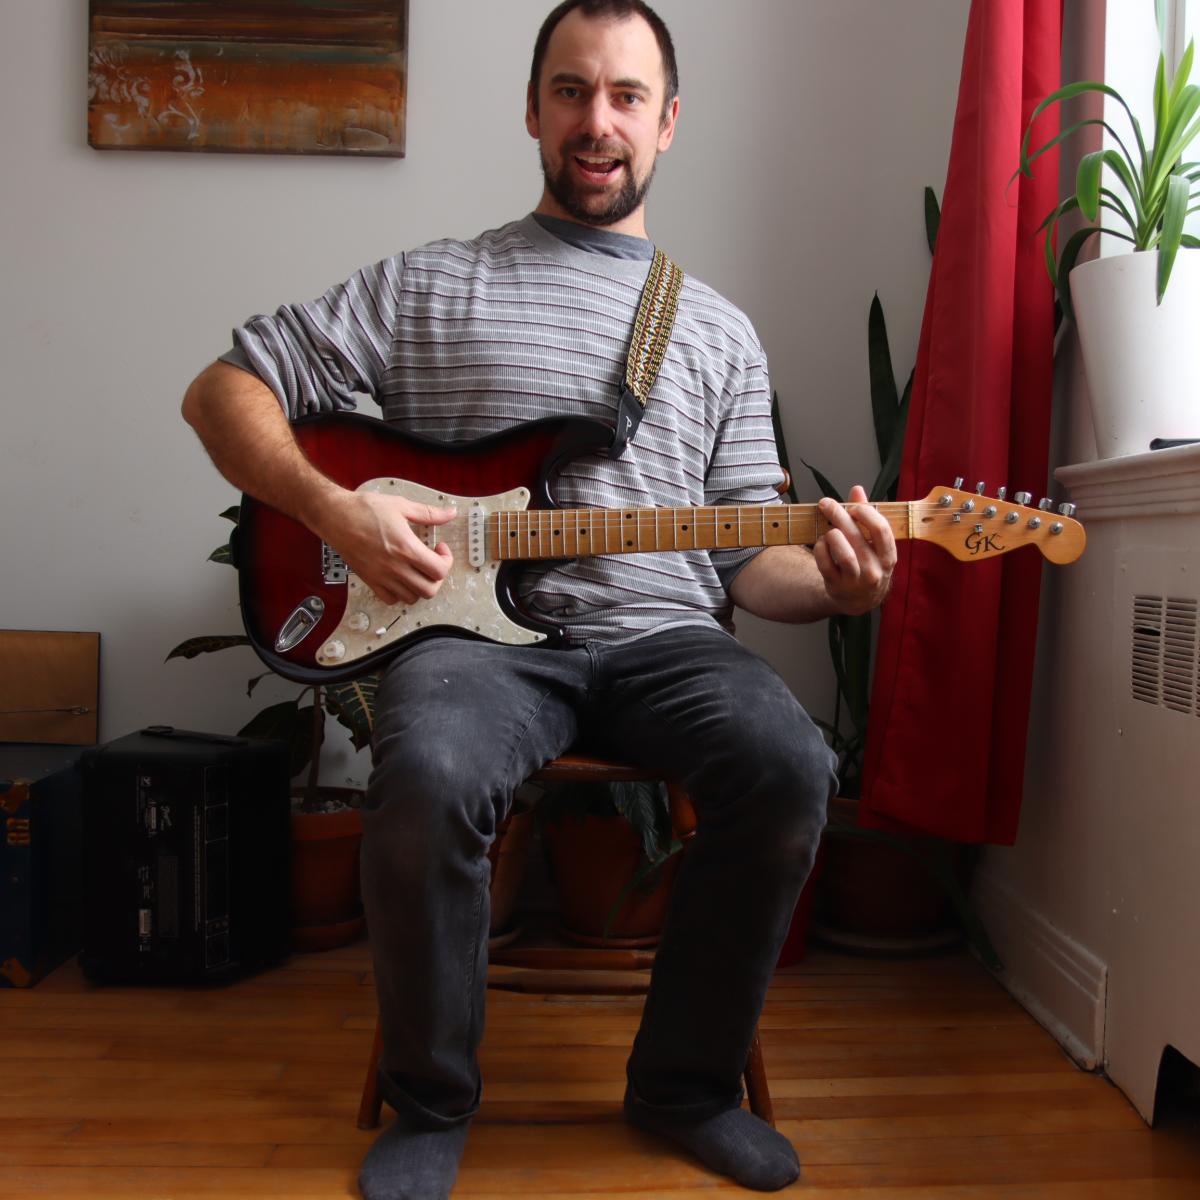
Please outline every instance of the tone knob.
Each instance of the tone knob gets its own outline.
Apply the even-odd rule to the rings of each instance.
[[[366,630],[370,627],[370,616],[365,612],[359,611],[353,614],[349,619],[347,623],[348,627],[353,631],[358,632],[362,632]]]
[[[346,648],[344,643],[337,639],[327,642],[323,648],[323,656],[328,659],[336,661],[342,659],[346,653]]]

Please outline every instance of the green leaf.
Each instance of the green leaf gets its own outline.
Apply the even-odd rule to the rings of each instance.
[[[1192,249],[1200,249],[1200,238],[1189,234],[1184,234],[1181,238],[1181,246]]]
[[[831,482],[819,471],[805,460],[801,459],[805,466],[809,469],[822,492],[822,496],[829,496],[841,503],[843,499]]]
[[[1193,63],[1194,53],[1194,41],[1190,39],[1174,76],[1169,102],[1172,107],[1178,102],[1180,96],[1187,85]]]
[[[871,614],[853,615],[840,614],[830,618],[830,625],[836,627],[840,648],[841,668],[839,678],[852,722],[858,731],[865,736],[869,703],[872,624]]]
[[[370,744],[374,721],[375,707],[379,676],[374,674],[343,683],[325,685],[325,708],[345,728],[350,732],[352,743],[356,749],[361,749]]]
[[[1069,291],[1069,276],[1087,240],[1095,234],[1102,232],[1098,226],[1089,226],[1076,231],[1067,242],[1059,258],[1057,286],[1059,298],[1062,305],[1065,318],[1073,323],[1075,319]]]
[[[1156,129],[1161,130],[1167,125],[1169,103],[1166,82],[1165,56],[1160,53],[1155,74],[1153,89],[1153,102],[1155,115]]]
[[[915,367],[907,379],[903,396],[897,411],[897,418],[888,452],[869,494],[869,499],[875,502],[895,499],[895,489],[902,464],[905,436],[912,388],[915,372]]]
[[[935,193],[932,187],[926,186],[924,190],[924,201],[925,221],[928,245],[931,254],[934,254],[937,235],[940,224],[940,207]]]
[[[247,646],[251,644],[245,635],[212,635],[191,638],[184,641],[171,650],[164,661],[179,657],[187,659],[194,658],[201,654],[214,652],[237,646]]]
[[[219,515],[223,518],[237,524],[240,516],[240,505],[233,505],[225,510]]]
[[[208,561],[214,562],[226,565],[233,565],[233,560],[230,544],[226,542],[214,550],[208,557]]]
[[[661,783],[649,781],[614,783],[610,788],[612,805],[629,824],[641,839],[645,858],[652,861],[660,857],[662,844],[670,841],[669,809],[665,788]]]
[[[312,754],[312,704],[300,709],[297,698],[270,706],[259,713],[237,732],[244,737],[282,740],[288,743],[291,751],[290,776],[296,776],[310,763]]]
[[[273,676],[274,672],[270,671],[266,671],[248,680],[247,683],[246,693],[247,697],[251,696],[260,681],[264,679]]]
[[[1088,221],[1093,222],[1097,220],[1099,208],[1101,172],[1104,161],[1104,150],[1085,154],[1080,160],[1077,173],[1076,188],[1079,208]]]
[[[1161,304],[1182,238],[1189,194],[1187,181],[1180,176],[1172,176],[1169,181],[1164,209],[1162,236],[1158,251],[1157,276],[1157,304]]]
[[[653,890],[654,877],[660,873],[663,866],[670,857],[682,851],[682,842],[672,841],[664,852],[643,864],[623,887],[616,898],[606,917],[602,933],[604,939],[610,938],[614,924],[625,904],[637,889]]]
[[[877,293],[875,293],[869,310],[868,329],[868,355],[870,392],[877,449],[880,463],[886,459],[893,435],[899,400],[892,364],[884,313]]]

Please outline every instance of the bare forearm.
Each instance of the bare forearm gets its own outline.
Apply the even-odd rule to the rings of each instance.
[[[858,484],[850,492],[848,508],[826,496],[818,504],[828,527],[810,551],[805,546],[770,546],[746,565],[734,580],[729,591],[736,605],[766,619],[795,623],[815,621],[837,614],[858,615],[876,608],[886,597],[896,562],[895,540],[888,523],[868,501],[866,491]]]
[[[434,595],[452,565],[452,555],[444,542],[431,549],[409,524],[443,524],[456,514],[450,508],[438,508],[402,497],[345,489],[319,472],[302,452],[273,393],[256,376],[219,361],[200,374],[186,392],[182,414],[196,431],[218,470],[237,487],[279,511],[294,517],[341,554],[346,563],[385,603],[411,602]]]
[[[258,378],[229,364],[216,362],[199,375],[186,392],[182,414],[193,427],[217,468],[234,486],[298,520],[318,534],[331,507],[344,497],[344,490],[316,470],[300,450],[274,393]]]
[[[764,619],[789,623],[808,623],[827,618],[838,611],[829,597],[824,581],[808,548],[800,546],[778,546],[768,548],[755,556],[735,577],[730,588],[730,595],[736,605],[745,611]]]

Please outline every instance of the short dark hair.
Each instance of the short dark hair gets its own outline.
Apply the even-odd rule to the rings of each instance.
[[[538,92],[541,70],[548,44],[554,30],[566,15],[576,9],[580,9],[586,18],[625,20],[639,15],[648,23],[655,35],[661,52],[665,84],[663,111],[664,119],[669,106],[678,93],[678,71],[673,41],[665,23],[643,0],[564,0],[545,19],[535,41],[530,77],[534,111],[538,108]]]

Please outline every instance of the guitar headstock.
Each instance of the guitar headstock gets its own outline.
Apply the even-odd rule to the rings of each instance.
[[[1071,516],[1074,506],[1064,505],[1054,512],[1045,499],[1040,507],[1028,507],[1028,493],[1016,493],[1020,503],[962,490],[956,487],[935,487],[924,500],[914,502],[912,537],[935,542],[961,561],[979,561],[1001,555],[1028,545],[1035,545],[1047,559],[1057,564],[1073,562],[1082,555],[1086,542],[1086,534],[1081,524]]]

